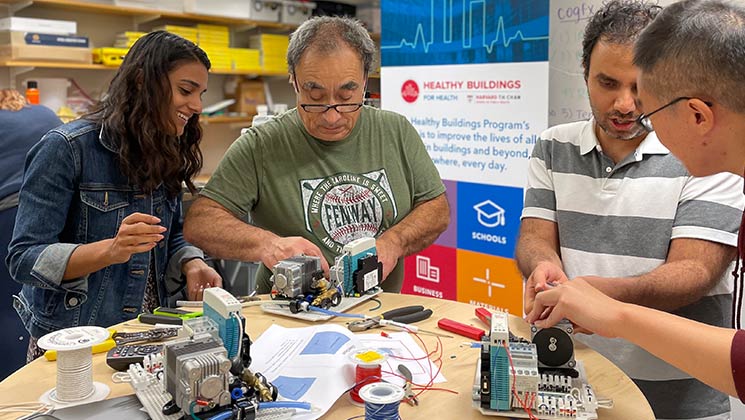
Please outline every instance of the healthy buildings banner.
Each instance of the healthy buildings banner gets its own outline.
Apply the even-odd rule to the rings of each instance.
[[[404,1],[382,0],[381,81],[382,107],[405,115],[419,132],[446,185],[451,208],[451,226],[433,246],[407,259],[404,292],[438,297],[509,309],[517,315],[522,311],[522,281],[513,260],[530,154],[539,134],[548,126],[548,67],[549,0],[410,0]]]

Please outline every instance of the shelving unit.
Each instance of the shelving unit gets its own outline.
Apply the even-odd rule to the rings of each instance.
[[[68,10],[138,17],[137,21],[145,22],[160,19],[171,19],[195,21],[236,26],[271,28],[288,31],[293,29],[297,26],[279,23],[244,19],[239,19],[210,15],[170,12],[156,9],[124,7],[100,3],[87,2],[76,0],[0,0],[0,4],[7,4],[14,12],[33,5],[39,5]]]
[[[289,33],[298,26],[289,24],[191,13],[180,13],[146,8],[122,7],[111,4],[71,0],[0,0],[0,16],[18,16],[49,19],[73,20],[78,22],[78,33],[89,37],[94,47],[112,45],[117,32],[136,30],[148,31],[157,26],[167,24],[188,25],[196,23],[227,25],[237,46],[245,44],[251,34],[259,32],[270,33]],[[41,60],[10,60],[0,58],[0,87],[19,87],[20,75],[27,79],[51,77],[63,77],[73,79],[86,89],[91,96],[96,97],[105,90],[117,67],[96,64]],[[208,174],[216,166],[225,151],[238,136],[241,128],[250,126],[252,118],[245,116],[214,116],[201,118],[204,134],[202,145],[205,161],[203,172]],[[238,71],[222,70],[211,71],[208,90],[204,97],[205,105],[218,102],[224,98],[223,88],[229,77],[242,76],[250,78],[263,78],[276,103],[294,104],[294,93],[287,82],[288,71],[268,71],[260,69]],[[371,0],[341,0],[351,4],[363,4]],[[376,72],[369,76],[378,84],[380,75]],[[381,34],[372,33],[371,37],[378,43]]]

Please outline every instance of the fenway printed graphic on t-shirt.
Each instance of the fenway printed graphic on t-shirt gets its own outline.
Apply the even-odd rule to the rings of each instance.
[[[320,239],[325,246],[338,254],[344,245],[358,238],[375,236],[394,223],[397,215],[395,200],[385,170],[381,169],[363,174],[342,173],[323,178],[300,180],[300,188],[304,209],[306,229]]]

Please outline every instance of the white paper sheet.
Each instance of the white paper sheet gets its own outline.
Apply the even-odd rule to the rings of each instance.
[[[403,375],[398,370],[398,365],[403,364],[412,372],[413,384],[424,385],[429,383],[437,368],[430,359],[424,359],[426,354],[417,341],[407,332],[388,333],[389,339],[378,334],[357,334],[360,347],[373,348],[388,354],[386,360],[381,367],[384,381],[403,386],[404,380],[387,372],[392,372],[398,375]],[[427,338],[423,338],[430,352],[435,350],[436,342],[427,341]],[[440,372],[432,383],[439,383],[447,381]]]
[[[278,387],[281,399],[286,400],[310,402],[317,411],[309,413],[300,409],[293,419],[315,419],[324,414],[354,383],[354,366],[348,356],[357,346],[357,340],[353,333],[338,325],[330,324],[303,328],[285,328],[274,324],[262,334],[251,347],[252,362],[249,368],[255,372],[260,372],[271,382]]]
[[[424,359],[426,353],[407,332],[390,333],[390,339],[376,334],[355,334],[335,323],[301,328],[288,328],[272,325],[251,346],[252,363],[250,367],[252,371],[261,373],[278,388],[281,400],[310,402],[316,411],[310,412],[299,410],[292,418],[298,420],[315,419],[326,413],[335,402],[354,385],[354,364],[349,356],[358,349],[372,348],[389,355],[382,367],[382,371],[399,374],[398,365],[405,364],[412,373],[414,384],[427,384],[437,368],[431,361]],[[384,372],[383,380],[403,386],[404,380]],[[446,378],[441,374],[435,378],[435,383],[444,382]]]

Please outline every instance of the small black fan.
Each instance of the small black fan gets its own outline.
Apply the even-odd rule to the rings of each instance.
[[[535,326],[531,326],[532,343],[536,345],[538,364],[538,368],[569,369],[573,369],[576,364],[574,357],[574,345],[571,335],[573,331],[572,323],[565,321],[561,321],[553,327],[541,329]]]

